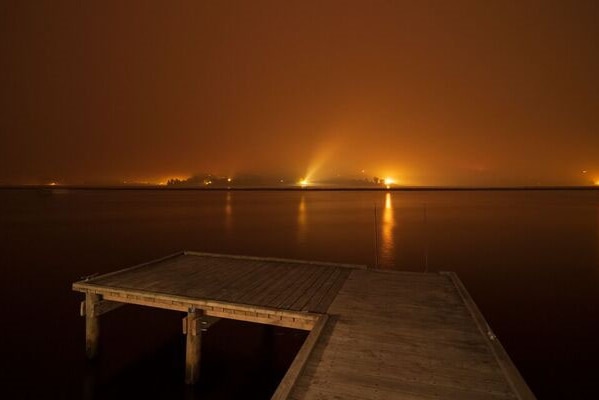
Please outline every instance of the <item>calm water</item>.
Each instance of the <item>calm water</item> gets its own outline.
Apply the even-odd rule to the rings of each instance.
[[[0,260],[2,317],[0,375],[0,391],[22,398],[115,398],[148,394],[165,398],[268,398],[305,337],[302,332],[228,321],[215,325],[205,336],[202,383],[193,393],[183,386],[183,343],[179,313],[128,306],[102,317],[103,358],[93,366],[84,361],[84,321],[77,315],[81,294],[72,292],[69,285],[81,276],[118,269],[185,249],[214,252],[366,264],[380,268],[413,271],[456,270],[533,391],[542,399],[586,398],[596,390],[592,382],[599,373],[599,323],[596,310],[599,306],[599,191],[406,192],[172,191],[38,191],[0,190]]]

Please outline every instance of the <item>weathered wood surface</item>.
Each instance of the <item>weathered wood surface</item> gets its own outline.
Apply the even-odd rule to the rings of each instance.
[[[340,264],[303,262],[291,260],[269,259],[184,252],[149,263],[108,274],[101,275],[73,284],[74,290],[100,295],[103,302],[129,303],[185,311],[192,307],[202,309],[206,316],[227,318],[310,330],[318,317],[313,314],[326,312],[335,295],[353,268],[361,268]]]
[[[327,324],[329,319],[328,314],[323,314],[316,323],[301,348],[298,352],[293,362],[271,398],[271,400],[283,400],[288,398],[290,393],[302,372],[311,354]]]
[[[73,289],[87,294],[82,311],[86,318],[87,355],[94,357],[98,350],[98,316],[123,304],[135,304],[187,312],[183,328],[187,336],[186,379],[190,384],[198,379],[201,331],[220,317],[312,330],[273,397],[277,399],[501,399],[535,399],[532,394],[455,274],[431,274],[368,270],[344,265],[184,252],[120,271],[90,278],[73,284]]]
[[[295,399],[535,399],[519,375],[515,377],[505,369],[493,350],[486,333],[482,330],[450,277],[445,275],[354,270],[351,274],[329,308],[330,322],[323,331],[308,358],[288,398]],[[514,385],[512,381],[519,379],[522,386]]]
[[[188,384],[194,384],[198,381],[200,372],[201,348],[201,337],[202,333],[200,321],[203,312],[196,310],[191,310],[183,320],[183,332],[186,336],[186,365],[185,382]]]
[[[100,296],[92,293],[86,293],[85,307],[86,335],[86,354],[89,359],[94,359],[98,356],[99,348],[99,321],[98,317],[94,312],[96,304],[100,302]]]

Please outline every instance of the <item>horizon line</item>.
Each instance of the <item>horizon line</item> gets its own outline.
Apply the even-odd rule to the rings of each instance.
[[[22,189],[33,190],[136,190],[195,191],[492,191],[525,190],[599,190],[599,185],[503,185],[499,186],[487,185],[411,185],[386,187],[342,186],[289,186],[285,187],[275,186],[236,186],[224,187],[157,185],[153,184],[143,185],[128,185],[62,184],[51,185],[47,184],[0,184],[0,190]]]

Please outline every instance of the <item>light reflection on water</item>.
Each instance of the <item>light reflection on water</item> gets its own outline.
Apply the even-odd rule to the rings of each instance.
[[[387,192],[385,196],[385,202],[382,219],[381,230],[381,246],[380,263],[379,267],[385,269],[392,269],[394,262],[395,243],[394,236],[395,221],[392,200],[392,196],[390,192]]]
[[[12,352],[3,355],[17,374],[35,363],[59,379],[69,371],[75,374],[82,349],[78,342],[66,343],[63,334],[71,331],[83,337],[82,325],[75,310],[79,299],[68,288],[70,283],[82,276],[133,265],[185,249],[211,252],[374,265],[375,229],[378,237],[377,251],[379,268],[414,271],[424,271],[425,255],[429,254],[429,271],[455,270],[506,348],[540,399],[584,389],[586,381],[595,375],[599,349],[595,334],[599,329],[595,311],[599,306],[599,203],[597,192],[584,191],[376,192],[321,192],[245,191],[241,192],[147,191],[77,191],[38,193],[31,191],[0,191],[0,270],[4,275],[0,288],[8,303],[22,306],[5,308],[5,319],[26,329],[4,331]],[[22,332],[33,332],[40,325],[53,325],[59,320],[63,329],[46,331],[48,341],[57,344],[51,348]],[[21,310],[39,307],[38,298],[54,299],[50,310],[34,320],[24,319]],[[29,354],[19,350],[39,342]],[[554,362],[543,362],[550,348]],[[373,204],[380,211],[374,221]],[[585,398],[564,395],[560,398]]]
[[[233,221],[233,214],[232,197],[232,193],[228,191],[226,194],[225,207],[225,214],[224,223],[227,234],[231,234]]]
[[[300,200],[298,208],[297,219],[297,242],[300,247],[306,244],[307,240],[308,226],[308,220],[306,203],[305,194],[301,194]]]

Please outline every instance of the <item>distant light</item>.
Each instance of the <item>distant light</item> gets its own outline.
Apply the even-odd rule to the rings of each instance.
[[[395,180],[391,178],[388,177],[383,180],[385,181],[383,181],[387,189],[388,189],[392,186],[391,185],[395,184]]]
[[[227,182],[231,182],[233,180],[231,178],[227,178]]]
[[[303,187],[304,187],[308,186],[310,182],[306,178],[302,178],[299,182],[299,184]]]
[[[57,182],[50,182],[49,185],[52,186],[56,186],[57,184]]]
[[[589,171],[586,170],[583,170],[582,173],[585,174]]]

